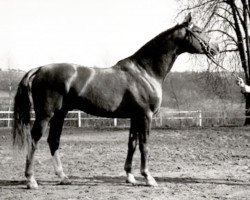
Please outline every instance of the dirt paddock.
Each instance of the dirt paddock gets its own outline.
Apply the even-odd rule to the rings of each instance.
[[[89,130],[70,128],[64,129],[61,141],[61,155],[65,173],[70,177],[71,185],[59,185],[59,180],[54,173],[48,146],[45,137],[41,140],[36,156],[35,173],[39,186],[39,190],[26,190],[24,174],[25,154],[19,151],[12,151],[10,129],[0,129],[0,199],[23,199],[27,200],[40,199],[118,199],[170,199],[177,200],[190,199],[194,200],[207,199],[250,199],[250,176],[248,166],[250,166],[250,127],[237,128],[223,128],[176,130],[153,130],[150,139],[150,171],[160,185],[155,188],[145,186],[144,180],[140,175],[140,155],[137,148],[133,163],[135,176],[141,183],[135,186],[125,183],[125,173],[123,169],[127,150],[128,130]]]

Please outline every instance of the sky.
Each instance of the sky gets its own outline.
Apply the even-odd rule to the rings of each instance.
[[[5,69],[12,68],[17,69],[21,69],[26,71],[32,68],[50,63],[61,62],[75,63],[87,66],[108,67],[117,63],[118,61],[131,55],[143,45],[158,34],[173,26],[177,23],[176,16],[178,9],[178,3],[174,0],[0,0],[0,68]],[[188,70],[187,60],[188,56],[179,57],[173,68],[174,71],[183,71]]]

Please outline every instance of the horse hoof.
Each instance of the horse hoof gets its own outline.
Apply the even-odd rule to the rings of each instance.
[[[134,181],[126,180],[126,183],[129,183],[133,185],[137,185],[138,184],[136,180]]]
[[[158,186],[157,182],[153,179],[149,179],[151,180],[147,180],[146,184],[147,186],[156,187]]]
[[[27,189],[38,189],[38,185],[36,181],[34,182],[28,182],[27,185]]]
[[[134,185],[137,185],[137,181],[136,180],[132,174],[128,174],[127,176],[126,183],[130,183]]]

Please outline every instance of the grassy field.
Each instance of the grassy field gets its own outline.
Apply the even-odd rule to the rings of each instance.
[[[175,130],[169,129],[152,131],[150,139],[150,167],[152,175],[156,178],[159,186],[155,188],[147,187],[139,172],[140,155],[137,149],[134,159],[134,172],[140,184],[135,186],[125,183],[125,173],[123,169],[127,148],[128,130],[122,130],[113,131],[105,130],[64,129],[61,141],[61,153],[64,170],[71,180],[71,185],[58,185],[59,180],[54,174],[48,147],[45,136],[41,141],[36,157],[35,170],[39,186],[39,190],[26,190],[24,174],[25,158],[24,153],[18,152],[12,153],[10,129],[0,129],[0,199],[23,199],[28,200],[39,199],[113,199],[165,199],[178,200],[189,199],[194,200],[209,199],[249,199],[250,193],[250,175],[247,170],[250,165],[250,127],[239,127],[237,128],[183,129]]]

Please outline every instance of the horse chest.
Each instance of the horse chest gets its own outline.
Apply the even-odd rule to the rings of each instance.
[[[157,112],[157,111],[159,108],[161,104],[162,100],[162,89],[159,85],[155,85],[154,88],[154,90],[150,93],[149,100],[149,107],[152,112]]]
[[[161,85],[158,81],[151,77],[147,76],[142,76],[141,79],[139,90],[141,100],[146,108],[150,109],[152,112],[156,112],[159,108],[161,104],[162,100],[162,89]]]

